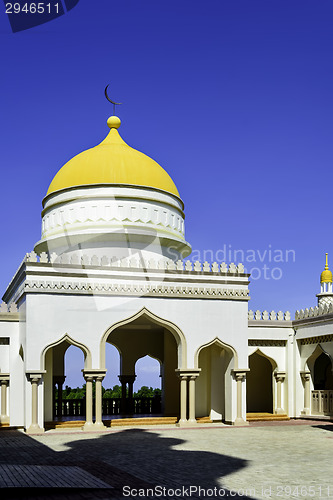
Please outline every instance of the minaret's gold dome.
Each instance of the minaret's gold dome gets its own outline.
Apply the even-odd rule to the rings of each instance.
[[[332,273],[329,269],[328,264],[328,255],[326,252],[326,261],[325,270],[321,273],[320,282],[323,283],[332,283],[333,277],[332,278]]]
[[[47,192],[47,196],[60,190],[81,186],[102,185],[120,185],[148,187],[165,191],[179,197],[178,191],[170,176],[159,164],[149,157],[127,145],[120,136],[117,130],[122,122],[115,116],[111,116],[107,121],[110,131],[106,138],[98,145],[79,154],[70,160],[61,168],[52,181]]]

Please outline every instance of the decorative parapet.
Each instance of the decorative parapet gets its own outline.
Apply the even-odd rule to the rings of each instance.
[[[39,256],[33,251],[26,254],[24,261],[30,263],[76,265],[82,266],[119,268],[134,269],[159,270],[181,272],[209,273],[214,274],[220,274],[241,275],[245,274],[244,264],[238,264],[230,263],[229,266],[224,262],[220,264],[215,261],[211,264],[206,261],[202,263],[198,261],[192,262],[189,260],[184,261],[180,260],[175,262],[169,259],[143,259],[133,256],[121,259],[114,257],[103,256],[99,258],[96,254],[92,256],[84,255],[80,257],[76,254],[70,256],[67,254],[58,255],[55,253],[50,253],[42,252]]]
[[[251,309],[248,312],[248,320],[251,321],[289,321],[291,320],[291,316],[289,311],[284,312],[280,311],[276,313],[274,310],[270,312],[266,311],[266,310],[262,312],[258,310],[257,309],[254,313]]]
[[[295,320],[299,320],[303,319],[316,317],[318,316],[322,316],[333,313],[333,303],[329,304],[325,304],[318,306],[302,309],[295,312]]]
[[[0,314],[3,313],[7,314],[10,313],[17,313],[18,311],[16,303],[13,302],[9,304],[2,302],[0,305]]]

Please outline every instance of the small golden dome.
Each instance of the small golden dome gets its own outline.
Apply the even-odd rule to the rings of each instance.
[[[328,264],[328,253],[326,253],[326,261],[325,270],[321,273],[320,282],[323,283],[332,283],[333,279],[332,273],[329,269]]]
[[[111,116],[107,121],[110,131],[106,138],[98,145],[79,154],[67,162],[57,173],[51,183],[47,192],[47,196],[57,191],[74,187],[105,184],[149,187],[165,191],[179,197],[178,191],[173,181],[166,171],[156,162],[151,158],[127,145],[120,136],[118,132],[121,122],[117,116]]]

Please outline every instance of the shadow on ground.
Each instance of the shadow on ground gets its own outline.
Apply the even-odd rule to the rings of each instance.
[[[95,435],[90,439],[86,434],[84,439],[76,439],[66,443],[67,450],[57,452],[34,439],[18,431],[0,431],[0,479],[3,485],[4,464],[21,465],[24,474],[24,466],[31,465],[49,466],[50,488],[35,488],[33,482],[33,477],[26,479],[31,481],[31,487],[27,488],[8,487],[0,489],[0,499],[32,499],[40,500],[67,499],[71,500],[82,499],[115,499],[140,497],[153,498],[195,498],[230,497],[229,490],[220,491],[223,487],[223,477],[241,469],[248,465],[245,460],[210,452],[181,449],[184,441],[178,438],[162,437],[156,432],[152,432],[142,429],[132,429],[114,433]],[[78,488],[60,487],[50,472],[61,466],[78,467],[111,486],[97,489],[88,487]],[[238,495],[231,497],[236,499],[250,499],[243,491]],[[203,489],[195,491],[195,487]]]
[[[333,431],[333,423],[326,423],[328,424],[314,425],[311,427],[321,429],[328,431]]]

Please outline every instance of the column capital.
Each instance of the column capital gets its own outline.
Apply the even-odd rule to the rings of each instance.
[[[28,379],[29,380],[32,382],[37,382],[43,378],[43,376],[46,372],[46,370],[36,370],[30,371],[30,370],[25,372]]]
[[[0,384],[8,384],[10,379],[10,374],[8,373],[0,373]]]
[[[283,382],[286,376],[286,372],[282,371],[275,371],[274,374],[274,376],[277,382]]]
[[[308,370],[303,370],[305,371],[300,371],[300,374],[303,380],[305,381],[309,381],[311,376],[311,372]]]
[[[200,374],[201,370],[201,368],[195,369],[177,369],[179,368],[175,369],[176,375],[181,379],[185,378],[192,379],[192,380],[197,378]]]
[[[82,369],[83,376],[85,380],[89,380],[93,381],[94,378],[101,380],[103,380],[106,374],[107,370],[105,369]]]
[[[232,369],[232,373],[236,381],[241,381],[246,378],[246,374],[251,370],[247,368],[248,369]]]
[[[136,379],[136,375],[135,374],[133,375],[118,375],[119,381],[122,383],[134,383],[135,379]]]

